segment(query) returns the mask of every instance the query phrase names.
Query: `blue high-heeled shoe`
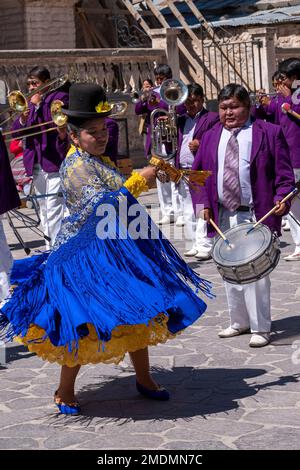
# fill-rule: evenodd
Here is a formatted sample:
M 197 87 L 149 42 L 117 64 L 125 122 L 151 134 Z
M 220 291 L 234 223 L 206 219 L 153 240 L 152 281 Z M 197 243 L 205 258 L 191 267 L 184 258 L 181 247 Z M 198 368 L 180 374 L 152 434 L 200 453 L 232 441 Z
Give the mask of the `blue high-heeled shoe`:
M 170 395 L 168 391 L 167 390 L 163 388 L 159 388 L 158 390 L 152 390 L 147 388 L 136 382 L 136 387 L 139 393 L 145 397 L 151 399 L 162 401 L 166 401 L 170 399 Z
M 57 390 L 54 395 L 54 402 L 55 404 L 58 408 L 61 414 L 70 415 L 76 415 L 80 413 L 81 412 L 81 408 L 78 402 L 66 403 L 61 400 L 62 399 L 57 396 Z

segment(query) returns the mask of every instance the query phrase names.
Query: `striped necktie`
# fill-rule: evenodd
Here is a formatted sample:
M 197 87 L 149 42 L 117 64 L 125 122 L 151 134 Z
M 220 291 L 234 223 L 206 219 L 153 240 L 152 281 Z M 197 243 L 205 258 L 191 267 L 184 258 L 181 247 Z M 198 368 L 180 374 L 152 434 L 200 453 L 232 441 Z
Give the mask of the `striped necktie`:
M 230 129 L 231 134 L 232 134 L 227 144 L 225 155 L 224 163 L 223 182 L 223 206 L 230 211 L 235 211 L 241 204 L 241 194 L 239 176 L 239 144 L 237 139 L 237 135 L 241 128 Z

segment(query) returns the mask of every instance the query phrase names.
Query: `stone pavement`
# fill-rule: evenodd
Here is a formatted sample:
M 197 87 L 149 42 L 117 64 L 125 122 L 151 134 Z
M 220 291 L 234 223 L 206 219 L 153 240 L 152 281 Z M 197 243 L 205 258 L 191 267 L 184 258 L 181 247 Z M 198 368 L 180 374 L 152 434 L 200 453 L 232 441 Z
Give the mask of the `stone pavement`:
M 191 266 L 213 283 L 216 300 L 207 300 L 208 310 L 199 321 L 174 340 L 151 349 L 151 363 L 155 379 L 170 390 L 173 398 L 168 402 L 149 402 L 136 393 L 134 375 L 127 359 L 119 365 L 93 365 L 82 367 L 77 384 L 78 396 L 84 412 L 79 417 L 67 417 L 57 414 L 52 401 L 59 374 L 59 366 L 43 362 L 17 343 L 6 345 L 6 365 L 0 366 L 0 449 L 227 449 L 300 449 L 300 297 L 300 263 L 281 260 L 272 277 L 272 300 L 273 324 L 272 344 L 262 349 L 248 348 L 249 335 L 220 340 L 216 333 L 228 324 L 225 295 L 222 281 L 213 262 L 191 262 Z M 18 259 L 24 256 L 10 230 L 6 230 L 14 255 Z M 154 221 L 158 216 L 155 190 L 140 199 L 146 204 L 154 204 Z M 27 229 L 23 234 L 27 240 L 33 240 L 31 246 L 36 249 L 42 246 L 42 240 Z M 290 253 L 292 249 L 290 233 L 284 233 L 282 240 L 282 254 Z M 178 251 L 183 252 L 183 241 L 174 241 Z

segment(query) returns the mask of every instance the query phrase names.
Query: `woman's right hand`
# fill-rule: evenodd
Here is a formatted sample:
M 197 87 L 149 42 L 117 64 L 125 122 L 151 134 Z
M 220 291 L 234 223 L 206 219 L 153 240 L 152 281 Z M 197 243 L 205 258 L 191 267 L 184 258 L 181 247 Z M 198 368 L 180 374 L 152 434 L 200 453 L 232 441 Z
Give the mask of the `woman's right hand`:
M 147 181 L 149 187 L 154 187 L 156 182 L 156 173 L 157 169 L 153 166 L 148 166 L 139 171 L 140 175 L 144 177 Z

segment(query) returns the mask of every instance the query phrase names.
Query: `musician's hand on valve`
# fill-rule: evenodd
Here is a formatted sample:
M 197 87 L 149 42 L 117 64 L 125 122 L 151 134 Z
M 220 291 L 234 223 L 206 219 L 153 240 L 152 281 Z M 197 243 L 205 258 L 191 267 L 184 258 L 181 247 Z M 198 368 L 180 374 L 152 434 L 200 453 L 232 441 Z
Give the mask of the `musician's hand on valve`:
M 276 204 L 277 207 L 275 211 L 274 212 L 275 215 L 280 216 L 284 215 L 284 214 L 286 210 L 286 204 L 284 203 L 279 202 L 281 201 L 277 201 Z
M 168 120 L 168 116 L 164 115 L 165 116 L 160 116 L 156 119 L 159 121 L 167 121 Z
M 157 179 L 162 183 L 166 183 L 170 181 L 170 178 L 168 174 L 163 170 L 159 169 L 158 171 L 157 169 L 156 175 Z

